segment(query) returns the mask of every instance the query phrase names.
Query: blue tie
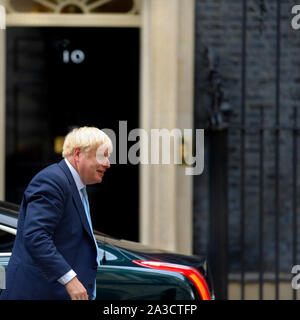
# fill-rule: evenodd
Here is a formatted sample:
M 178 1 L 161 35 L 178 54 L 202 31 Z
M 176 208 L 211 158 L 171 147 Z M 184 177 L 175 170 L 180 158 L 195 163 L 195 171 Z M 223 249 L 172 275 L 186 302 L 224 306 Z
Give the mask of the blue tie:
M 97 261 L 98 267 L 100 264 L 100 259 L 99 250 L 97 245 L 96 240 L 94 236 L 92 225 L 90 213 L 89 203 L 87 194 L 86 190 L 86 186 L 81 189 L 81 191 L 83 195 L 83 203 L 85 211 L 93 237 L 97 251 Z M 95 281 L 92 300 L 93 299 L 94 301 L 96 297 L 96 279 Z

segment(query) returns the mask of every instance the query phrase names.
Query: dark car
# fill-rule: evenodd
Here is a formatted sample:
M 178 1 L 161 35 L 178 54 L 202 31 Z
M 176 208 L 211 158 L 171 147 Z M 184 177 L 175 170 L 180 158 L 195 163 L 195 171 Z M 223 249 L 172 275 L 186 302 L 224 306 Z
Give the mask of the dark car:
M 97 273 L 97 300 L 192 300 L 209 300 L 213 299 L 213 291 L 211 278 L 208 268 L 206 257 L 184 255 L 156 249 L 135 242 L 117 239 L 99 232 L 94 231 L 95 236 L 100 250 L 101 258 L 101 264 L 98 268 Z M 6 202 L 0 202 L 0 272 L 2 269 L 2 276 L 10 258 L 17 229 L 18 214 L 19 206 Z

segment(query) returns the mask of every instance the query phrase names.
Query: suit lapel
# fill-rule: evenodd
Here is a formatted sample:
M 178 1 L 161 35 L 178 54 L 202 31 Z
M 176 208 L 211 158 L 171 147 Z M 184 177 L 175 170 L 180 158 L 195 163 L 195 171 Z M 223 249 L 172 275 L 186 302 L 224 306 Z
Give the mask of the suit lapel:
M 62 170 L 63 170 L 66 175 L 71 186 L 73 200 L 75 205 L 76 210 L 78 213 L 85 230 L 90 236 L 93 240 L 93 236 L 88 222 L 87 219 L 84 207 L 79 194 L 76 184 L 70 171 L 67 165 L 63 159 L 62 161 L 58 163 L 58 164 Z

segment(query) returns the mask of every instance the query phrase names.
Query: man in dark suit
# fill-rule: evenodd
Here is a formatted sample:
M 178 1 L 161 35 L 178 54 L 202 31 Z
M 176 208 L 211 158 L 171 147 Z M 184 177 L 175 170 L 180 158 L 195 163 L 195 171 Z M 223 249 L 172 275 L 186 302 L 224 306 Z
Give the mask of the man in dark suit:
M 110 167 L 109 154 L 112 150 L 112 143 L 108 136 L 101 130 L 91 127 L 83 127 L 71 131 L 66 137 L 63 148 L 63 160 L 44 169 L 32 179 L 24 193 L 20 209 L 16 239 L 12 253 L 6 273 L 6 289 L 1 292 L 0 299 L 65 299 L 80 300 L 95 299 L 96 288 L 95 283 L 96 274 L 99 263 L 99 251 L 92 230 L 87 196 L 85 186 L 87 185 L 101 182 L 105 171 Z

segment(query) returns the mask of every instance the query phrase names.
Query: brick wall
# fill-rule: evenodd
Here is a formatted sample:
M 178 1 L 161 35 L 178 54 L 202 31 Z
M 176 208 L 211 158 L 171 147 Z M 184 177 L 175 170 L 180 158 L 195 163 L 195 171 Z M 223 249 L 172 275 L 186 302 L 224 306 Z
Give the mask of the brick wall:
M 259 237 L 259 181 L 261 174 L 259 164 L 260 155 L 259 130 L 261 109 L 263 109 L 265 125 L 271 127 L 275 124 L 276 112 L 276 0 L 248 0 L 247 12 L 246 73 L 246 102 L 245 109 L 247 130 L 245 138 L 245 253 L 246 271 L 257 271 L 259 263 L 258 241 Z M 208 77 L 210 72 L 209 57 L 212 53 L 218 59 L 218 70 L 222 79 L 225 94 L 229 99 L 232 110 L 230 117 L 230 123 L 240 124 L 241 118 L 242 92 L 242 1 L 232 0 L 196 0 L 196 40 L 195 97 L 195 127 L 200 128 L 205 126 L 211 99 L 208 91 L 209 85 Z M 279 149 L 279 231 L 280 272 L 290 274 L 292 264 L 293 206 L 293 132 L 289 129 L 294 123 L 294 109 L 300 107 L 300 30 L 293 30 L 291 26 L 292 15 L 291 10 L 296 1 L 286 0 L 282 2 L 281 26 L 280 87 L 280 125 L 286 129 L 280 130 Z M 240 197 L 241 137 L 240 130 L 229 128 L 228 165 L 229 248 L 229 272 L 240 271 L 240 222 L 241 216 Z M 275 131 L 269 129 L 264 132 L 264 160 L 263 189 L 264 219 L 263 229 L 264 245 L 264 271 L 269 272 L 274 271 L 275 247 L 275 214 L 276 210 L 275 187 L 276 170 L 275 165 Z M 208 242 L 209 197 L 208 152 L 206 148 L 206 166 L 203 174 L 194 178 L 194 252 L 198 254 L 207 250 Z M 296 207 L 300 213 L 299 199 Z M 261 4 L 265 5 L 266 12 L 262 10 Z M 300 138 L 298 138 L 297 150 L 300 146 Z M 300 191 L 299 179 L 297 179 L 298 191 Z M 300 156 L 297 163 L 300 165 Z

